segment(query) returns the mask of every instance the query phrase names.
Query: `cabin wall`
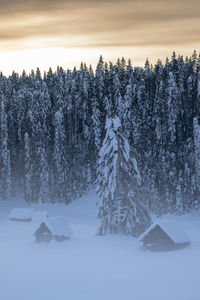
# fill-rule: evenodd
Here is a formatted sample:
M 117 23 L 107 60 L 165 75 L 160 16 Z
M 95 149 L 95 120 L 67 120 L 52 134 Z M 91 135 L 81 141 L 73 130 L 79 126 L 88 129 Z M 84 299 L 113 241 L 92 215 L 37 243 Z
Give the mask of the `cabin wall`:
M 54 234 L 54 238 L 55 240 L 61 242 L 59 241 L 63 241 L 69 239 L 69 236 L 68 238 L 62 235 L 61 236 L 55 235 Z
M 152 251 L 165 251 L 172 250 L 175 246 L 175 244 L 162 229 L 158 226 L 157 226 L 151 230 L 148 235 L 146 235 L 143 239 L 143 246 L 146 248 L 151 250 Z
M 180 243 L 176 243 L 172 240 L 170 238 L 162 229 L 161 227 L 157 225 L 143 238 L 143 246 L 147 249 L 151 250 L 152 251 L 168 251 L 181 249 L 186 247 L 190 245 L 190 243 L 188 242 Z
M 32 218 L 22 218 L 24 219 L 16 218 L 10 218 L 11 221 L 20 222 L 31 222 L 32 220 Z
M 165 241 L 169 243 L 173 242 L 172 241 L 168 236 L 160 227 L 157 226 L 151 230 L 143 239 L 143 241 L 148 243 L 154 241 L 152 242 L 159 241 Z
M 48 227 L 43 223 L 42 223 L 38 230 L 37 230 L 35 234 L 36 238 L 36 242 L 44 242 L 48 243 L 49 242 L 53 239 L 53 235 L 52 234 Z

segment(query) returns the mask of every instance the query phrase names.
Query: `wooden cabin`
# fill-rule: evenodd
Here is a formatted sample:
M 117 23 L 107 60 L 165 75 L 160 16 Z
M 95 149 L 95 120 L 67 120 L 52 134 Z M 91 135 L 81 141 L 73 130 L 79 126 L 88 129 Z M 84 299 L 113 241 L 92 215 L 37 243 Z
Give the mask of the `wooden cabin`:
M 161 221 L 151 225 L 142 235 L 140 238 L 140 242 L 142 242 L 145 249 L 148 249 L 152 251 L 169 251 L 181 249 L 186 247 L 190 245 L 189 237 L 187 235 L 183 230 L 183 229 L 179 227 L 177 223 L 170 221 Z
M 32 221 L 32 217 L 34 210 L 35 209 L 29 208 L 14 208 L 16 209 L 12 209 L 8 216 L 8 218 L 12 221 L 26 222 L 30 222 Z
M 41 222 L 38 228 L 34 234 L 34 235 L 36 238 L 36 242 L 45 242 L 47 243 L 51 241 L 52 240 L 61 241 L 69 239 L 72 235 L 72 231 L 67 222 L 66 218 L 64 217 L 51 217 Z

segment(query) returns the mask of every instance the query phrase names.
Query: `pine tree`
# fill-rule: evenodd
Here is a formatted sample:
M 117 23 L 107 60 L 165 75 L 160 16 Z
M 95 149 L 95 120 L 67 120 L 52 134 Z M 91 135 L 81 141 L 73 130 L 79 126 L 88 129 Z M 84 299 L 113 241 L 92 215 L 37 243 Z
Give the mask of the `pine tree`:
M 194 152 L 195 168 L 195 178 L 196 194 L 196 198 L 193 206 L 194 206 L 195 209 L 199 208 L 200 204 L 200 167 L 200 126 L 197 118 L 194 118 L 193 124 L 194 128 L 194 148 L 195 154 Z
M 32 170 L 31 153 L 31 148 L 29 134 L 26 132 L 24 136 L 24 144 L 25 142 L 24 149 L 25 147 L 24 151 L 25 155 L 24 170 L 25 188 L 24 193 L 25 191 L 25 200 L 29 203 L 33 202 L 32 201 L 32 187 L 31 183 L 32 179 Z
M 1 149 L 1 155 L 0 159 L 1 163 L 1 192 L 2 198 L 6 200 L 10 200 L 11 198 L 11 175 L 10 156 L 10 151 L 8 148 L 8 135 L 7 118 L 7 114 L 5 110 L 5 101 L 4 97 L 1 97 L 1 146 L 0 151 Z
M 115 114 L 122 116 L 122 115 L 124 111 L 124 102 L 122 97 L 121 94 L 120 90 L 121 86 L 118 74 L 115 74 L 113 82 L 114 90 L 113 100 L 114 106 L 114 110 Z
M 40 203 L 44 202 L 48 202 L 50 197 L 49 176 L 49 168 L 47 159 L 47 155 L 44 143 L 41 143 L 37 150 L 37 153 L 39 158 L 40 176 L 40 185 L 38 197 L 38 200 Z
M 181 177 L 179 174 L 178 182 L 176 188 L 176 202 L 175 213 L 178 215 L 182 215 L 184 212 L 184 206 L 182 194 L 181 182 L 179 181 L 181 181 Z
M 132 129 L 131 123 L 131 119 L 134 120 L 132 119 L 136 116 L 132 116 L 132 111 L 133 93 L 133 83 L 131 78 L 130 77 L 128 85 L 126 87 L 126 92 L 124 97 L 124 101 L 121 115 L 122 121 L 123 130 L 125 134 L 128 138 L 130 138 Z
M 141 179 L 136 160 L 133 155 L 131 148 L 127 140 L 121 131 L 121 123 L 119 117 L 108 118 L 106 122 L 106 135 L 99 156 L 100 156 L 97 171 L 97 191 L 101 199 L 98 205 L 98 216 L 101 220 L 101 225 L 98 233 L 102 235 L 109 233 L 121 233 L 129 235 L 137 236 L 143 232 L 150 224 L 150 218 L 146 210 L 139 201 L 139 187 Z
M 54 197 L 53 201 L 56 202 L 63 202 L 67 203 L 71 202 L 73 195 L 71 185 L 71 181 L 70 174 L 71 172 L 68 167 L 69 165 L 68 155 L 67 150 L 67 145 L 66 134 L 64 124 L 64 120 L 63 111 L 61 107 L 60 108 L 55 114 L 54 120 L 55 132 L 55 136 L 53 156 L 54 162 L 54 170 L 53 174 L 54 178 L 53 185 L 54 194 L 53 192 Z
M 94 135 L 94 140 L 95 146 L 97 153 L 99 152 L 101 145 L 102 132 L 101 131 L 101 114 L 99 108 L 99 103 L 98 103 L 96 98 L 94 98 L 92 102 L 92 124 Z

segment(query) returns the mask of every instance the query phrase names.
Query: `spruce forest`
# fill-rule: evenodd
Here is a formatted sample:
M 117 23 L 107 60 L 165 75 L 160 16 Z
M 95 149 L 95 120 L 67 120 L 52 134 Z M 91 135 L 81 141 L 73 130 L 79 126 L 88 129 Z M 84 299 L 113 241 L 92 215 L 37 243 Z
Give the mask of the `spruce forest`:
M 106 131 L 109 123 L 109 118 L 119 119 L 122 143 L 128 143 L 136 161 L 132 169 L 136 174 L 135 181 L 140 180 L 140 184 L 137 190 L 137 200 L 149 211 L 159 216 L 168 212 L 180 215 L 200 207 L 200 69 L 200 59 L 195 51 L 192 56 L 184 58 L 173 53 L 172 57 L 163 63 L 159 61 L 153 66 L 146 60 L 144 68 L 132 66 L 131 61 L 126 62 L 124 58 L 118 60 L 116 64 L 106 63 L 101 56 L 95 70 L 82 63 L 80 69 L 69 70 L 65 71 L 60 66 L 55 73 L 51 69 L 42 75 L 39 69 L 28 74 L 24 72 L 20 75 L 15 73 L 8 77 L 0 73 L 0 199 L 9 200 L 19 194 L 23 196 L 27 202 L 63 202 L 67 204 L 76 199 L 90 188 L 99 184 L 100 193 L 106 182 L 102 183 L 98 178 L 100 172 L 106 172 L 106 160 L 99 158 L 104 139 L 110 137 Z M 101 208 L 99 213 L 102 218 L 103 213 Z

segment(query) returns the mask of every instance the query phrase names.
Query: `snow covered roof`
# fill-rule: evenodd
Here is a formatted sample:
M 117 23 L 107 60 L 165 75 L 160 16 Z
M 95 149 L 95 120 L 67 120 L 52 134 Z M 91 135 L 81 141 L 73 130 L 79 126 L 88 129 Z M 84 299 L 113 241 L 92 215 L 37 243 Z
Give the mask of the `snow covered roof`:
M 56 217 L 52 217 L 48 218 L 44 221 L 43 221 L 47 227 L 48 227 L 52 234 L 60 236 L 62 235 L 66 237 L 71 237 L 72 235 L 72 231 L 69 225 L 68 224 L 67 219 L 64 217 L 58 216 Z
M 37 212 L 33 212 L 33 216 L 32 217 L 33 221 L 37 222 L 41 221 L 46 220 L 47 217 L 48 219 L 48 212 L 46 211 L 35 211 Z
M 163 221 L 156 222 L 151 225 L 141 236 L 139 240 L 142 241 L 144 237 L 148 235 L 151 230 L 158 226 L 168 235 L 168 237 L 176 243 L 180 243 L 189 242 L 189 238 L 187 234 L 184 231 L 176 222 L 172 221 L 163 220 Z
M 33 208 L 16 208 L 12 210 L 11 211 L 8 216 L 9 219 L 20 220 L 30 220 L 32 219 L 32 215 L 34 210 Z

